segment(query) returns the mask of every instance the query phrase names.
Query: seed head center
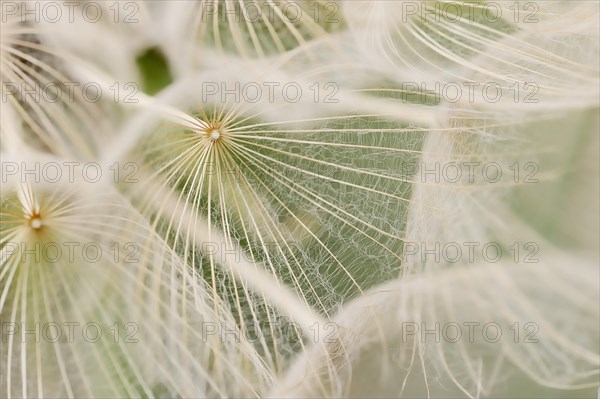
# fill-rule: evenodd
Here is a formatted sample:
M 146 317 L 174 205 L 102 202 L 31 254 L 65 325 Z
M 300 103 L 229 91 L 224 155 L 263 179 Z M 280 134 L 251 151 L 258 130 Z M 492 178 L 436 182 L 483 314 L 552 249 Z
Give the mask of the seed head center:
M 220 130 L 216 129 L 213 130 L 209 132 L 209 136 L 212 141 L 216 141 L 221 137 L 221 133 Z
M 41 218 L 38 216 L 33 216 L 29 221 L 29 223 L 32 229 L 37 230 L 41 229 L 43 227 L 43 223 Z

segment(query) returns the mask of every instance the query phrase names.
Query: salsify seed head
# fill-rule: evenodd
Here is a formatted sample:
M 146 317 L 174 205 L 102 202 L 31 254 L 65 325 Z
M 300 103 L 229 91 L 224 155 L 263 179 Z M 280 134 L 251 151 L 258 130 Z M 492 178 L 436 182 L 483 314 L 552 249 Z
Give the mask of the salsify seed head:
M 599 371 L 598 200 L 599 56 L 598 3 L 557 1 L 521 4 L 512 2 L 247 0 L 162 1 L 56 5 L 64 18 L 58 23 L 18 18 L 32 3 L 4 7 L 0 46 L 2 186 L 0 200 L 0 397 L 420 397 L 577 397 L 594 395 Z M 96 323 L 103 337 L 95 343 L 65 335 L 65 339 L 37 341 L 31 330 L 56 323 Z M 21 95 L 47 85 L 74 91 L 56 100 Z M 102 98 L 96 102 L 85 99 L 100 88 Z

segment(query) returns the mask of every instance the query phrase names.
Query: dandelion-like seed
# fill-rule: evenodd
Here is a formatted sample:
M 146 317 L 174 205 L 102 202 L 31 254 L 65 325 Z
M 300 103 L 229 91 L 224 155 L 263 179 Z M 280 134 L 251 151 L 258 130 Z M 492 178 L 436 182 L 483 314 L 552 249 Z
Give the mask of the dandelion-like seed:
M 104 124 L 107 118 L 101 116 L 100 108 L 90 102 L 81 89 L 82 85 L 70 71 L 68 65 L 78 64 L 75 58 L 45 42 L 49 31 L 46 27 L 24 18 L 24 5 L 20 4 L 15 13 L 3 15 L 2 27 L 0 35 L 0 79 L 2 83 L 0 91 L 3 99 L 3 111 L 0 115 L 0 122 L 12 128 L 3 130 L 6 147 L 17 148 L 25 144 L 38 150 L 68 156 L 75 154 L 88 157 L 93 154 L 98 145 L 97 137 L 90 133 L 96 130 L 98 121 Z

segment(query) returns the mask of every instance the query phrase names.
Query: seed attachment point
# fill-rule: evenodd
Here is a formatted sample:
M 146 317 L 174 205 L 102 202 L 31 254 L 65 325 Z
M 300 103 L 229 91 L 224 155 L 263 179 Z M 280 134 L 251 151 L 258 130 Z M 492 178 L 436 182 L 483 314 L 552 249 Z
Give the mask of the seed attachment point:
M 41 229 L 43 227 L 43 223 L 40 217 L 36 216 L 35 216 L 30 219 L 29 223 L 32 229 L 37 230 Z
M 216 141 L 221 137 L 221 133 L 218 129 L 214 129 L 208 133 L 209 137 L 212 141 Z

